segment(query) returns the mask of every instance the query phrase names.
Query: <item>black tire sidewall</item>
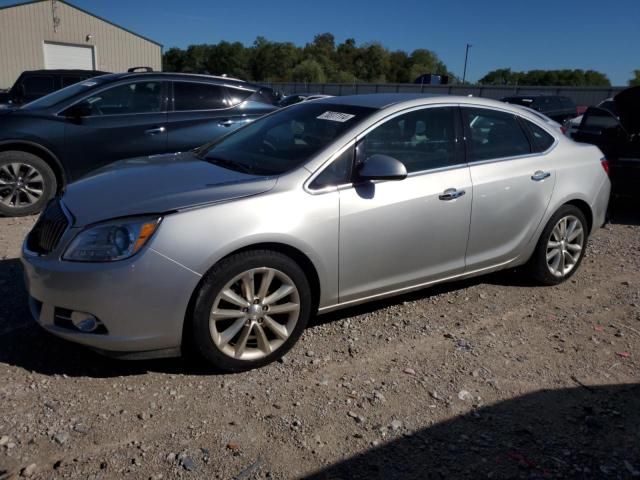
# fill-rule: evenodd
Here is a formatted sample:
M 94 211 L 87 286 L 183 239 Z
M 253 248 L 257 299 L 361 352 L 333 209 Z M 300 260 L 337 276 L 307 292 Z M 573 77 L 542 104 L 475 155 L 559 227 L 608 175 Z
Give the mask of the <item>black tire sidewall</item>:
M 589 230 L 585 215 L 578 207 L 571 205 L 564 205 L 551 217 L 542 233 L 531 261 L 530 267 L 535 278 L 544 285 L 557 285 L 569 279 L 576 273 L 580 266 L 585 255 L 589 236 Z M 580 220 L 584 233 L 584 242 L 580 257 L 572 270 L 567 274 L 561 277 L 554 276 L 549 270 L 546 259 L 547 245 L 553 229 L 560 219 L 571 214 Z
M 191 321 L 192 338 L 191 343 L 197 354 L 215 368 L 222 371 L 231 372 L 239 372 L 261 367 L 279 358 L 288 352 L 298 340 L 305 328 L 311 313 L 312 297 L 308 279 L 303 271 L 297 263 L 289 257 L 278 252 L 266 250 L 257 250 L 238 253 L 226 258 L 217 264 L 205 277 L 198 292 Z M 209 317 L 214 300 L 222 288 L 235 276 L 245 271 L 261 267 L 274 268 L 281 271 L 291 278 L 297 288 L 300 299 L 300 313 L 298 321 L 292 333 L 282 346 L 269 355 L 257 360 L 237 360 L 230 357 L 220 351 L 213 342 L 209 329 Z
M 41 158 L 31 153 L 18 151 L 8 151 L 6 152 L 0 152 L 0 166 L 12 163 L 22 163 L 30 166 L 34 168 L 42 175 L 43 181 L 43 194 L 39 200 L 35 203 L 26 207 L 17 208 L 6 207 L 0 203 L 0 215 L 5 216 L 20 216 L 36 214 L 42 210 L 49 200 L 55 196 L 57 187 L 56 177 L 50 166 Z

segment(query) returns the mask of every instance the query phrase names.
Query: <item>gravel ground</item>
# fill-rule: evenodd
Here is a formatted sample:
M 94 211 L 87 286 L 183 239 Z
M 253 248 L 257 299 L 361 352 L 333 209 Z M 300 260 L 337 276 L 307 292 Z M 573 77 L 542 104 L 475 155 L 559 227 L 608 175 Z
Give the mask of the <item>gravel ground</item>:
M 19 259 L 19 245 L 35 219 L 0 219 L 0 478 L 209 478 L 234 479 L 311 477 L 319 479 L 394 478 L 640 478 L 640 217 L 630 212 L 620 216 L 591 239 L 588 254 L 578 274 L 568 283 L 552 288 L 536 288 L 515 271 L 447 285 L 318 318 L 284 360 L 257 371 L 233 375 L 214 375 L 184 361 L 125 362 L 105 359 L 84 348 L 58 340 L 42 331 L 29 318 Z

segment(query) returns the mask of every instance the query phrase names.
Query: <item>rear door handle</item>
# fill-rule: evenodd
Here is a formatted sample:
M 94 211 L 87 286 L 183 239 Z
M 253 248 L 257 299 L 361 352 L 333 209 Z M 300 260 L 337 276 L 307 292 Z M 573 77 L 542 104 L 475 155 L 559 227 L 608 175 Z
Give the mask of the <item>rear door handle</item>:
M 439 195 L 439 199 L 445 201 L 453 200 L 462 196 L 466 193 L 465 190 L 458 190 L 454 188 L 449 188 L 444 191 L 443 194 Z
M 145 134 L 150 135 L 156 135 L 162 133 L 164 133 L 166 130 L 167 129 L 163 126 L 159 127 L 156 127 L 149 129 L 145 131 Z
M 531 177 L 532 180 L 537 181 L 541 181 L 551 176 L 551 173 L 538 170 Z
M 217 124 L 220 126 L 228 127 L 234 124 L 235 122 L 232 120 L 227 119 L 227 120 L 222 121 Z

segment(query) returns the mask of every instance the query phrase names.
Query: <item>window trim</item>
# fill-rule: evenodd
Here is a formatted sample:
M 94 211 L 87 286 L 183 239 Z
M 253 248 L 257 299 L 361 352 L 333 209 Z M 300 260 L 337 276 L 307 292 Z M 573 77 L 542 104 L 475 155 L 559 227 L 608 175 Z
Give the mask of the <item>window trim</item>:
M 207 109 L 177 110 L 175 108 L 175 91 L 174 87 L 175 83 L 195 83 L 210 86 L 216 86 L 222 88 L 226 102 L 230 100 L 228 88 L 251 92 L 249 96 L 258 90 L 255 89 L 238 86 L 198 80 L 197 81 L 185 79 L 172 79 L 169 91 L 167 112 L 172 113 L 206 112 L 223 112 L 237 107 L 246 101 L 246 99 L 237 104 L 229 106 L 223 108 Z
M 161 84 L 161 110 L 157 112 L 119 113 L 119 114 L 94 115 L 80 117 L 83 118 L 99 118 L 123 116 L 142 115 L 151 115 L 166 114 L 168 111 L 168 82 L 165 80 L 143 80 L 137 79 L 132 81 L 117 83 L 110 83 L 99 89 L 91 91 L 90 94 L 72 102 L 56 112 L 54 116 L 62 117 L 62 113 L 83 102 L 95 95 L 103 92 L 111 88 L 116 88 L 123 85 L 127 85 L 137 83 L 143 83 L 156 82 Z M 91 81 L 90 78 L 82 81 Z
M 455 155 L 457 163 L 452 165 L 429 169 L 416 171 L 408 173 L 406 178 L 409 178 L 463 168 L 468 168 L 469 166 L 466 160 L 466 147 L 463 135 L 463 130 L 462 117 L 459 108 L 461 104 L 452 102 L 413 106 L 394 112 L 380 119 L 357 134 L 344 145 L 336 150 L 326 161 L 311 174 L 303 184 L 303 189 L 308 193 L 314 195 L 327 193 L 354 187 L 358 183 L 353 181 L 356 168 L 357 153 L 354 152 L 351 182 L 338 185 L 325 187 L 321 189 L 313 189 L 309 186 L 315 179 L 318 176 L 346 151 L 350 146 L 355 149 L 370 132 L 379 126 L 399 116 L 421 110 L 432 108 L 444 108 L 449 107 L 454 109 L 454 126 L 456 149 Z M 394 180 L 377 180 L 372 183 L 388 182 Z
M 469 167 L 512 160 L 530 158 L 536 156 L 543 156 L 548 154 L 556 147 L 559 142 L 558 137 L 545 126 L 543 126 L 536 120 L 531 119 L 510 110 L 497 107 L 472 104 L 460 104 L 460 116 L 464 130 L 464 141 L 466 154 L 466 160 Z M 521 124 L 520 117 L 530 121 L 542 129 L 554 138 L 554 141 L 548 149 L 542 152 L 530 152 L 526 154 L 503 157 L 499 157 L 483 160 L 473 162 L 469 161 L 469 151 L 467 139 L 470 137 L 469 131 L 469 127 L 465 124 L 463 108 L 469 108 L 489 110 L 509 114 L 516 117 L 518 123 L 523 131 L 529 142 L 531 147 L 533 147 L 529 138 L 528 132 Z

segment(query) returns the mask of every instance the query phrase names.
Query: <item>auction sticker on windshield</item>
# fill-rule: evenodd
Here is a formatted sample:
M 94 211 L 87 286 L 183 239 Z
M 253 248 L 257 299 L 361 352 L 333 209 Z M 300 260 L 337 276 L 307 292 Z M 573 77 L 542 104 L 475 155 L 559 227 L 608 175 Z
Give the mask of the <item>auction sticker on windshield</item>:
M 343 123 L 349 120 L 355 116 L 355 115 L 345 113 L 337 112 L 326 111 L 317 117 L 317 119 L 329 120 Z

